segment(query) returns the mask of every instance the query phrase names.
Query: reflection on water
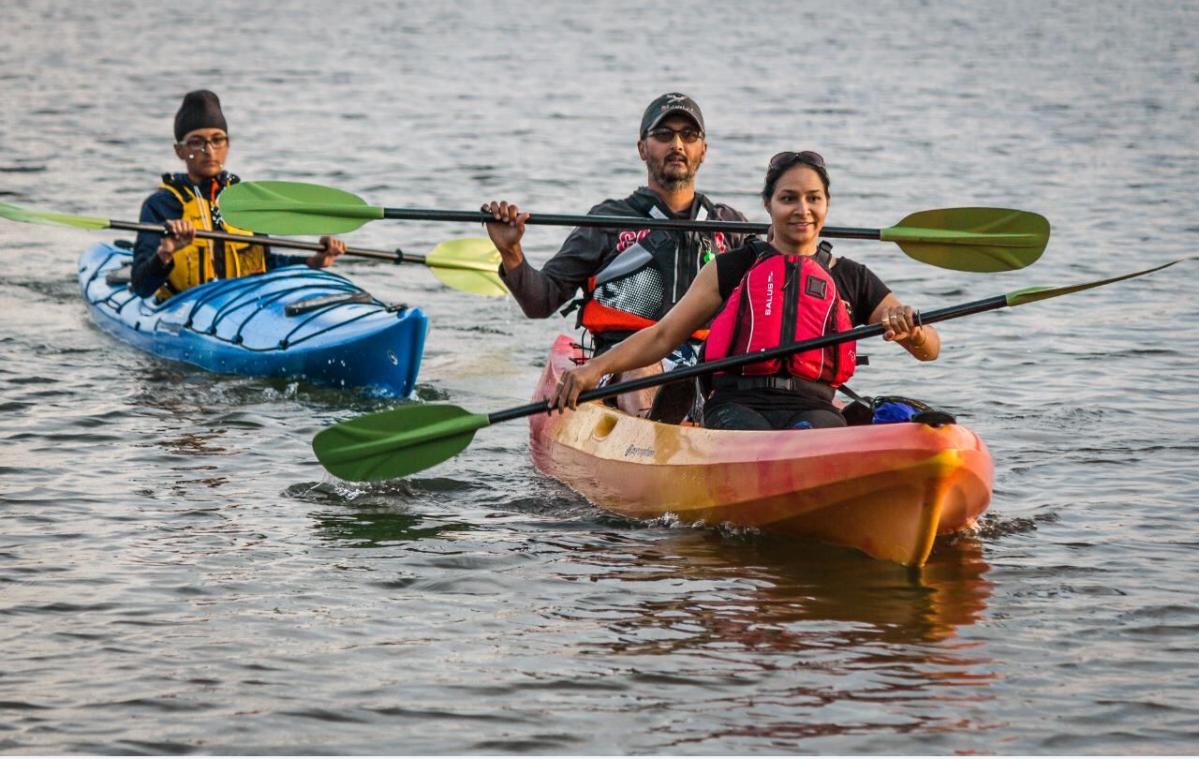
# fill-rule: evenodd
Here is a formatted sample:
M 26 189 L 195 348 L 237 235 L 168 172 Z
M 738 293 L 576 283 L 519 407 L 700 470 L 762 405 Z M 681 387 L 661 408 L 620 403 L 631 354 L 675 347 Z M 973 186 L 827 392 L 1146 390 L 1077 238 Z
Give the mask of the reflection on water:
M 695 685 L 719 686 L 717 694 L 690 707 L 705 713 L 731 711 L 755 716 L 734 727 L 717 718 L 689 729 L 663 728 L 669 748 L 697 749 L 750 738 L 788 741 L 853 733 L 889 732 L 897 728 L 889 712 L 901 704 L 924 707 L 906 709 L 903 728 L 952 732 L 978 727 L 973 705 L 993 698 L 989 687 L 998 680 L 997 667 L 963 631 L 983 618 L 992 588 L 979 540 L 966 536 L 940 541 L 926 566 L 918 570 L 873 560 L 849 549 L 752 535 L 732 536 L 687 529 L 657 541 L 619 541 L 582 547 L 578 562 L 594 569 L 590 582 L 621 587 L 600 606 L 583 607 L 583 615 L 564 610 L 561 616 L 578 621 L 603 619 L 605 632 L 582 645 L 587 656 L 627 659 L 646 679 L 696 695 Z
M 183 455 L 221 455 L 227 453 L 227 449 L 212 442 L 220 436 L 220 431 L 212 431 L 206 434 L 192 433 L 187 433 L 179 436 L 158 441 L 161 446 L 171 453 Z
M 820 545 L 608 519 L 531 468 L 524 422 L 490 427 L 466 452 L 420 477 L 368 488 L 324 481 L 309 444 L 320 427 L 395 403 L 299 383 L 215 375 L 146 356 L 93 328 L 77 293 L 77 252 L 113 234 L 0 221 L 0 650 L 0 753 L 580 753 L 1184 753 L 1196 746 L 1196 393 L 1194 264 L 1081 295 L 946 323 L 941 361 L 920 365 L 876 342 L 858 389 L 936 398 L 985 439 L 996 461 L 995 499 L 975 538 L 940 544 L 920 574 Z M 676 86 L 700 99 L 712 134 L 698 186 L 759 220 L 762 164 L 777 149 L 813 147 L 836 165 L 830 224 L 884 226 L 918 209 L 970 205 L 1020 207 L 1049 217 L 1054 236 L 1043 258 L 1026 271 L 982 275 L 921 267 L 889 244 L 843 240 L 834 250 L 870 266 L 904 301 L 926 309 L 1026 287 L 1088 281 L 1191 254 L 1199 224 L 1194 32 L 1199 5 L 1179 3 L 1023 3 L 853 6 L 828 2 L 800 19 L 806 33 L 779 39 L 776 16 L 726 4 L 689 4 L 671 28 L 687 45 L 662 45 L 662 9 L 642 3 L 545 3 L 516 23 L 492 3 L 365 5 L 339 15 L 314 0 L 288 2 L 282 24 L 268 3 L 137 4 L 137 13 L 101 12 L 88 2 L 7 2 L 0 62 L 0 197 L 19 206 L 130 219 L 163 172 L 175 170 L 170 119 L 183 91 L 214 87 L 238 138 L 230 169 L 247 179 L 290 179 L 340 187 L 380 204 L 463 209 L 503 196 L 535 212 L 580 213 L 604 197 L 622 197 L 645 178 L 633 143 L 644 103 Z M 571 319 L 526 320 L 511 299 L 480 300 L 440 286 L 428 269 L 346 259 L 337 267 L 383 300 L 419 304 L 432 320 L 417 398 L 487 411 L 525 403 L 552 341 Z M 374 222 L 350 234 L 348 244 L 426 252 L 445 239 L 483 234 L 477 225 Z M 144 42 L 166 27 L 199 28 L 213 16 L 240 21 L 180 62 Z M 562 243 L 566 230 L 533 225 L 525 251 L 539 265 Z M 315 33 L 332 51 L 319 62 L 296 62 Z M 778 37 L 770 58 L 737 53 Z
M 735 643 L 748 649 L 771 648 L 790 652 L 806 646 L 810 638 L 808 622 L 833 621 L 851 623 L 838 633 L 849 643 L 885 642 L 898 644 L 942 641 L 953 637 L 959 627 L 973 624 L 982 617 L 992 585 L 984 576 L 989 569 L 977 538 L 965 536 L 939 541 L 926 567 L 915 570 L 870 559 L 857 552 L 812 542 L 796 542 L 762 536 L 738 540 L 697 530 L 683 532 L 652 544 L 621 548 L 632 552 L 615 561 L 606 546 L 587 547 L 592 562 L 602 568 L 591 580 L 609 579 L 625 583 L 679 582 L 688 586 L 716 582 L 736 588 L 734 595 L 696 599 L 692 593 L 646 601 L 637 617 L 620 621 L 619 627 L 629 633 L 624 651 L 665 653 Z M 635 634 L 642 627 L 687 632 L 665 638 Z
M 400 543 L 445 536 L 449 533 L 471 530 L 470 525 L 454 522 L 435 522 L 419 515 L 399 512 L 385 508 L 373 508 L 368 510 L 325 512 L 311 515 L 315 522 L 315 532 L 320 539 L 338 543 L 344 547 L 361 548 L 379 548 L 393 546 Z

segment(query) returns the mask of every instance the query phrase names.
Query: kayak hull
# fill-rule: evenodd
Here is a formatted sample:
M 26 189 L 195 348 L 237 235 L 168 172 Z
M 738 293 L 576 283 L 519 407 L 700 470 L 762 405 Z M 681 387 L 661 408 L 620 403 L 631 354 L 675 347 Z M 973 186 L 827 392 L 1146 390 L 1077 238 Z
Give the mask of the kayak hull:
M 656 423 L 627 415 L 595 401 L 564 415 L 538 415 L 530 418 L 533 457 L 536 468 L 561 481 L 602 508 L 636 519 L 677 518 L 680 522 L 753 528 L 857 548 L 872 556 L 918 567 L 926 561 L 937 535 L 969 529 L 990 502 L 993 466 L 987 447 L 975 433 L 960 425 L 931 426 L 908 423 L 797 431 L 727 431 Z M 568 336 L 559 336 L 533 399 L 542 400 L 581 355 Z
M 132 262 L 127 249 L 103 243 L 89 247 L 80 258 L 78 280 L 92 320 L 105 332 L 144 351 L 211 371 L 251 376 L 293 379 L 324 386 L 361 389 L 372 394 L 404 397 L 412 392 L 421 362 L 428 322 L 419 308 L 390 307 L 374 299 L 341 275 L 300 265 L 284 267 L 260 275 L 205 283 L 159 304 L 133 295 L 126 284 L 108 282 L 109 274 Z M 286 308 L 304 303 L 301 313 L 289 315 Z M 324 306 L 312 299 L 323 297 L 328 301 Z

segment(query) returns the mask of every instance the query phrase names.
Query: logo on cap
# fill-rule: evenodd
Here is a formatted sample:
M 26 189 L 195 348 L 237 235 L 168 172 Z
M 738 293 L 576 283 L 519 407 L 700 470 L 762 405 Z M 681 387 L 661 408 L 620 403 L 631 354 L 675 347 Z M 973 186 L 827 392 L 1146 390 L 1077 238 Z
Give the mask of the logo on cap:
M 678 92 L 664 93 L 654 100 L 647 108 L 643 116 L 641 127 L 642 136 L 653 127 L 670 112 L 682 112 L 694 119 L 702 132 L 704 128 L 703 117 L 698 105 L 687 95 Z

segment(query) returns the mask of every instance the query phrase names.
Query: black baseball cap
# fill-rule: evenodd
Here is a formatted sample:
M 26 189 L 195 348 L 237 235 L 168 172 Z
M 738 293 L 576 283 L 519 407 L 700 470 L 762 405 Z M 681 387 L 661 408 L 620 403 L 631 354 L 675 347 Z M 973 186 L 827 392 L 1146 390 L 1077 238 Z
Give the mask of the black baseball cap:
M 705 131 L 703 115 L 699 107 L 691 98 L 684 94 L 676 92 L 664 94 L 652 101 L 645 111 L 641 121 L 640 136 L 643 138 L 663 120 L 672 114 L 682 114 L 692 119 L 697 125 L 701 132 Z

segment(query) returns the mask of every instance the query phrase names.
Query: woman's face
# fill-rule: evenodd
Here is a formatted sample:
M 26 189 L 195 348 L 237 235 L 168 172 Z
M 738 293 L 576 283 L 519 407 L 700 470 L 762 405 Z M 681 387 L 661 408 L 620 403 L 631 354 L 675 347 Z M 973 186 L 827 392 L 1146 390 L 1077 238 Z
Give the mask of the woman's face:
M 773 229 L 772 241 L 781 251 L 808 254 L 815 254 L 828 209 L 829 199 L 819 174 L 809 166 L 798 164 L 783 173 L 779 178 L 766 208 L 770 215 Z

